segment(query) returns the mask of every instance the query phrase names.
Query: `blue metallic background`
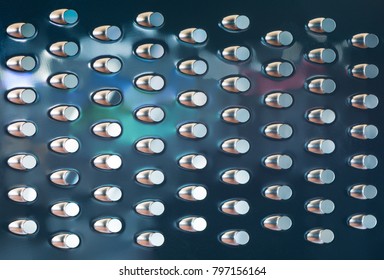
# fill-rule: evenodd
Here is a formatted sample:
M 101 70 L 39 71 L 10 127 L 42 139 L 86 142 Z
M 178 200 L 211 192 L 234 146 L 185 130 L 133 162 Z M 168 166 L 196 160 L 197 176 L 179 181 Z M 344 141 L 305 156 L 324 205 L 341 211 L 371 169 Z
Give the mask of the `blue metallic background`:
M 372 93 L 381 98 L 383 74 L 372 80 L 359 80 L 346 76 L 348 66 L 360 63 L 374 63 L 384 72 L 383 43 L 374 49 L 364 50 L 351 47 L 346 40 L 356 33 L 367 32 L 376 34 L 383 41 L 383 3 L 379 1 L 241 1 L 99 1 L 3 1 L 0 5 L 0 91 L 5 97 L 0 101 L 0 125 L 4 128 L 0 135 L 0 259 L 382 259 L 384 255 L 383 173 L 382 104 L 373 110 L 358 110 L 346 104 L 347 97 L 358 92 Z M 295 64 L 294 76 L 274 81 L 261 73 L 262 64 L 283 58 Z M 166 87 L 158 93 L 146 93 L 135 88 L 132 81 L 138 74 L 155 72 L 165 77 Z M 238 73 L 248 77 L 253 85 L 246 94 L 231 94 L 221 89 L 218 81 L 225 76 Z M 328 96 L 311 94 L 304 89 L 305 79 L 322 75 L 333 78 L 337 85 L 336 91 Z M 113 87 L 123 91 L 123 103 L 116 107 L 101 107 L 91 101 L 90 94 L 96 90 Z M 119 56 L 123 63 L 122 71 L 113 75 L 103 75 L 91 69 L 89 62 L 101 55 Z M 89 128 L 97 122 L 110 119 L 119 120 L 123 126 L 123 135 L 116 139 L 102 139 L 93 135 Z M 95 218 L 107 215 L 119 216 L 125 223 L 121 234 L 104 235 L 94 231 L 91 223 Z M 34 88 L 39 96 L 38 102 L 27 106 L 17 106 L 5 100 L 7 90 L 21 86 Z M 39 194 L 37 201 L 29 205 L 20 205 L 8 199 L 7 191 L 16 185 L 27 183 L 35 187 Z M 81 117 L 73 123 L 58 122 L 48 118 L 48 109 L 59 104 L 74 104 L 81 108 Z M 147 61 L 139 59 L 131 52 L 137 44 L 160 41 L 166 48 L 166 54 L 161 60 Z M 176 131 L 176 126 L 187 121 L 205 122 L 209 130 L 208 137 L 197 141 L 180 138 Z M 80 184 L 70 188 L 60 188 L 50 182 L 48 176 L 54 170 L 67 167 L 80 171 Z M 242 125 L 230 125 L 220 120 L 220 111 L 232 105 L 246 106 L 252 112 L 251 121 Z M 39 160 L 38 166 L 28 173 L 10 169 L 5 162 L 9 156 L 18 152 L 28 152 L 36 155 Z M 206 60 L 210 68 L 203 77 L 189 77 L 179 73 L 176 67 L 179 60 L 198 57 Z M 161 137 L 166 143 L 166 151 L 160 155 L 151 156 L 139 154 L 132 143 L 145 136 Z M 251 29 L 240 33 L 229 33 L 218 27 L 218 21 L 229 14 L 246 14 L 251 20 Z M 167 115 L 160 124 L 144 124 L 134 118 L 133 111 L 140 106 L 153 104 L 162 107 Z M 328 126 L 313 125 L 304 119 L 306 109 L 323 106 L 332 109 L 338 114 L 335 123 Z M 34 137 L 21 139 L 10 136 L 4 129 L 9 122 L 23 119 L 34 120 L 39 131 Z M 271 122 L 286 122 L 292 125 L 295 134 L 288 140 L 274 141 L 262 136 L 261 127 Z M 48 149 L 48 142 L 59 136 L 72 136 L 80 139 L 81 147 L 77 153 L 69 155 L 56 154 Z M 12 39 L 5 33 L 6 26 L 15 22 L 30 22 L 39 30 L 35 39 L 22 42 Z M 188 202 L 177 199 L 176 193 L 179 186 L 197 182 L 208 187 L 208 196 L 204 201 Z M 280 29 L 288 30 L 293 34 L 295 42 L 291 47 L 279 49 L 263 45 L 261 39 L 267 32 Z M 333 47 L 338 53 L 337 62 L 330 65 L 315 65 L 304 60 L 304 54 L 317 47 Z M 89 36 L 92 29 L 104 24 L 118 25 L 123 31 L 123 37 L 116 43 L 100 43 Z M 167 181 L 160 186 L 149 188 L 136 183 L 133 176 L 140 170 L 153 167 L 163 170 Z M 262 95 L 281 89 L 292 94 L 294 101 L 293 107 L 281 110 L 266 107 L 262 102 Z M 207 92 L 209 100 L 204 108 L 194 109 L 184 107 L 177 102 L 177 93 L 194 89 Z M 251 152 L 240 156 L 230 156 L 221 152 L 218 146 L 223 140 L 240 136 L 246 138 L 251 144 Z M 123 159 L 123 167 L 116 171 L 99 171 L 90 164 L 95 155 L 108 152 L 120 154 Z M 333 18 L 337 24 L 336 31 L 326 36 L 313 36 L 303 26 L 311 19 L 320 16 Z M 74 232 L 81 237 L 81 245 L 73 250 L 60 250 L 51 246 L 49 241 L 53 234 L 62 230 Z M 123 200 L 106 205 L 92 198 L 92 191 L 103 184 L 119 185 L 123 191 Z M 251 59 L 242 63 L 230 63 L 220 58 L 217 50 L 240 43 L 251 49 Z M 222 201 L 236 197 L 246 198 L 252 208 L 245 216 L 226 216 L 217 209 Z M 52 74 L 66 71 L 77 73 L 80 85 L 71 91 L 51 88 L 46 81 Z M 162 200 L 167 208 L 161 217 L 141 217 L 132 208 L 137 202 L 149 198 Z M 33 55 L 39 63 L 32 73 L 20 73 L 9 70 L 4 64 L 8 58 L 20 54 Z M 38 233 L 29 237 L 12 235 L 7 228 L 9 222 L 22 217 L 32 218 L 40 224 Z M 276 212 L 286 214 L 293 219 L 293 227 L 285 232 L 274 232 L 262 228 L 261 219 Z M 247 185 L 231 186 L 218 181 L 222 170 L 234 167 L 250 170 L 252 178 Z M 218 242 L 218 234 L 232 228 L 246 229 L 251 241 L 245 246 L 233 248 Z M 315 215 L 304 211 L 305 200 L 320 196 L 334 200 L 337 209 L 330 215 Z M 134 243 L 134 235 L 148 229 L 160 230 L 167 239 L 161 248 L 143 248 Z M 181 232 L 175 225 L 179 218 L 191 214 L 205 216 L 209 225 L 205 231 L 198 233 Z M 272 153 L 287 153 L 294 159 L 293 168 L 283 171 L 269 170 L 261 165 L 261 158 Z M 61 200 L 75 200 L 81 207 L 80 216 L 68 219 L 61 219 L 50 214 L 50 205 Z M 156 30 L 143 29 L 134 24 L 135 16 L 144 11 L 159 11 L 165 16 L 165 26 Z M 49 13 L 58 8 L 73 8 L 79 13 L 79 23 L 70 27 L 57 26 L 49 22 Z M 201 171 L 186 171 L 177 166 L 177 159 L 182 155 L 195 152 L 205 154 L 208 160 L 208 167 Z M 363 141 L 348 137 L 346 129 L 357 122 L 375 124 L 380 132 L 376 139 Z M 314 155 L 305 151 L 304 145 L 308 140 L 317 137 L 330 138 L 336 143 L 336 151 L 330 155 Z M 208 32 L 208 41 L 200 46 L 187 45 L 177 40 L 177 34 L 187 27 L 200 27 Z M 347 158 L 357 153 L 372 153 L 379 158 L 379 166 L 373 170 L 363 171 L 348 167 Z M 346 222 L 348 215 L 361 212 L 373 214 L 378 218 L 378 227 L 366 231 L 350 228 Z M 330 185 L 315 185 L 305 181 L 304 173 L 310 169 L 325 167 L 335 170 L 336 180 Z M 80 44 L 80 54 L 66 59 L 52 56 L 47 50 L 53 42 L 71 40 Z M 311 244 L 303 239 L 306 230 L 320 226 L 333 229 L 335 241 L 326 245 Z M 375 185 L 379 192 L 374 200 L 361 201 L 348 197 L 346 189 L 357 182 Z M 294 196 L 286 201 L 271 201 L 260 195 L 263 187 L 279 183 L 291 186 Z

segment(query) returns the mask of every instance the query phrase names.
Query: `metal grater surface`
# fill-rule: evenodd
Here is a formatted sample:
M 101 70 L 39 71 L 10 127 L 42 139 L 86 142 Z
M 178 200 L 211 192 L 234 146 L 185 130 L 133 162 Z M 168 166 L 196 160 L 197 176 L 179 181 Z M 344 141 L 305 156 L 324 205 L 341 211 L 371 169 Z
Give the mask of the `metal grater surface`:
M 381 86 L 383 82 L 383 55 L 382 4 L 378 1 L 263 1 L 221 1 L 216 3 L 204 1 L 99 1 L 23 1 L 1 2 L 0 35 L 0 90 L 3 96 L 0 105 L 2 131 L 0 135 L 0 259 L 383 259 L 383 200 L 381 164 L 383 159 Z

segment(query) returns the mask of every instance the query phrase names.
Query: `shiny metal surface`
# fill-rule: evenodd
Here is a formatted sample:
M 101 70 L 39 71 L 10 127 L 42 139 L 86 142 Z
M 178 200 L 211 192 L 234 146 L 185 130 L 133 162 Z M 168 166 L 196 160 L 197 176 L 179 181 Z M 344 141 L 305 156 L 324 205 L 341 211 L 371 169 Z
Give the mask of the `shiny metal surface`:
M 229 200 L 221 204 L 220 208 L 222 212 L 231 215 L 244 215 L 248 213 L 250 209 L 249 203 L 247 201 L 243 200 L 239 200 L 235 199 L 236 200 Z
M 221 145 L 222 150 L 228 153 L 233 154 L 245 154 L 249 151 L 250 147 L 250 146 L 249 142 L 245 139 L 240 139 L 237 138 L 233 139 L 229 139 L 223 142 Z
M 307 211 L 317 214 L 329 214 L 333 212 L 335 208 L 334 202 L 328 199 L 313 199 L 309 201 L 307 201 L 305 206 Z
M 103 58 L 99 58 L 92 63 L 92 65 L 93 69 L 101 73 L 109 74 L 114 73 L 116 73 L 120 71 L 122 66 L 122 63 L 118 58 L 114 57 L 101 57 Z
M 202 123 L 185 123 L 187 124 L 182 124 L 178 129 L 178 133 L 182 136 L 187 138 L 196 139 L 204 138 L 207 135 L 208 131 L 207 126 Z
M 36 93 L 33 89 L 27 88 L 17 88 L 19 89 L 14 89 L 9 91 L 7 94 L 7 99 L 11 102 L 15 104 L 25 105 L 26 104 L 31 104 L 35 102 L 37 98 L 37 94 Z
M 164 54 L 165 52 L 164 47 L 160 44 L 154 44 L 148 43 L 150 44 L 143 44 L 137 47 L 135 51 L 135 54 L 140 57 L 144 59 L 157 59 L 161 58 Z
M 221 82 L 221 84 L 222 88 L 228 92 L 233 93 L 238 93 L 245 92 L 249 90 L 251 86 L 251 84 L 248 78 L 240 76 L 232 76 L 234 77 L 230 77 L 224 78 Z
M 221 23 L 224 28 L 230 31 L 242 31 L 248 28 L 250 24 L 250 21 L 248 17 L 244 15 L 229 15 L 231 16 L 227 16 L 222 19 Z
M 70 217 L 74 217 L 78 215 L 80 211 L 80 207 L 76 203 L 72 202 L 61 202 L 54 204 L 51 208 L 51 213 L 56 216 L 65 218 Z
M 144 27 L 159 27 L 164 24 L 164 17 L 161 13 L 157 12 L 146 12 L 138 15 L 136 19 L 137 24 L 138 24 Z
M 330 154 L 334 152 L 335 148 L 335 144 L 332 140 L 328 139 L 314 139 L 307 143 L 306 144 L 306 149 L 310 152 L 318 154 Z
M 102 154 L 104 155 L 99 155 L 94 158 L 93 160 L 93 164 L 96 168 L 104 170 L 114 170 L 119 169 L 122 165 L 122 159 L 119 155 L 113 154 Z
M 377 77 L 379 73 L 379 70 L 377 66 L 373 64 L 367 64 L 366 63 L 362 64 L 354 65 L 350 70 L 351 75 L 356 78 L 363 79 L 373 79 Z
M 136 240 L 137 244 L 138 244 L 145 247 L 159 247 L 163 245 L 165 241 L 165 239 L 164 235 L 159 232 L 142 232 L 144 233 L 140 233 L 136 238 Z
M 279 123 L 273 123 L 266 126 L 265 127 L 263 131 L 265 136 L 275 139 L 286 139 L 291 137 L 293 133 L 293 129 L 292 128 L 289 124 Z
M 205 230 L 207 226 L 207 221 L 202 217 L 194 216 L 190 216 L 192 217 L 185 217 L 181 219 L 178 223 L 178 226 L 181 230 L 191 232 L 200 232 Z
M 355 95 L 350 98 L 350 102 L 353 107 L 360 109 L 374 109 L 378 106 L 379 102 L 379 100 L 377 96 L 373 94 L 359 94 Z
M 181 167 L 187 169 L 193 170 L 200 169 L 204 169 L 207 165 L 207 160 L 205 156 L 204 155 L 196 154 L 188 154 L 190 155 L 185 155 L 180 158 L 178 162 L 180 166 Z
M 271 107 L 278 108 L 287 108 L 291 106 L 293 102 L 293 98 L 289 93 L 285 93 L 278 92 L 274 93 L 270 93 L 267 95 L 266 95 L 264 100 L 265 104 Z
M 76 185 L 79 182 L 80 178 L 79 174 L 76 170 L 72 170 L 62 169 L 61 170 L 57 170 L 52 173 L 51 172 L 50 178 L 49 176 L 51 182 L 57 185 L 66 186 Z
M 377 127 L 375 125 L 363 124 L 358 124 L 360 125 L 355 125 L 350 128 L 349 129 L 349 133 L 352 137 L 363 140 L 370 139 L 375 139 L 378 135 L 379 132 Z
M 122 230 L 123 226 L 122 222 L 117 218 L 102 218 L 104 219 L 100 219 L 96 220 L 93 224 L 93 227 L 97 232 L 109 234 L 118 233 Z
M 188 91 L 186 92 L 182 92 L 178 97 L 178 101 L 183 105 L 189 107 L 200 107 L 204 106 L 207 102 L 208 101 L 208 97 L 204 92 L 198 91 Z
M 245 123 L 249 121 L 250 117 L 250 113 L 248 109 L 244 108 L 232 107 L 233 108 L 229 108 L 223 111 L 221 115 L 224 121 L 231 123 Z
M 331 124 L 335 121 L 336 117 L 336 115 L 334 111 L 330 109 L 313 109 L 308 111 L 307 111 L 306 115 L 308 120 L 309 121 L 313 123 L 320 124 Z
M 293 165 L 293 161 L 291 157 L 287 155 L 277 154 L 273 155 L 270 155 L 266 157 L 263 161 L 263 164 L 267 167 L 273 169 L 289 169 Z
M 64 137 L 53 140 L 50 144 L 50 148 L 54 151 L 58 153 L 66 154 L 69 153 L 74 153 L 78 151 L 80 147 L 80 145 L 77 139 L 73 138 L 69 138 Z
M 158 75 L 152 74 L 150 75 L 143 75 L 138 77 L 135 81 L 135 85 L 140 89 L 147 91 L 158 91 L 162 90 L 165 85 L 165 81 L 163 77 Z
M 366 215 L 367 214 L 357 214 L 350 217 L 349 216 L 348 223 L 353 228 L 365 230 L 366 229 L 371 229 L 375 228 L 377 224 L 377 220 L 376 217 L 370 214 Z
M 29 23 L 19 22 L 21 23 L 14 23 L 8 26 L 6 30 L 9 36 L 19 39 L 27 39 L 33 37 L 36 33 L 36 29 L 33 24 Z
M 142 139 L 136 143 L 136 149 L 141 152 L 143 153 L 150 154 L 158 154 L 163 152 L 165 148 L 165 144 L 164 141 L 158 138 L 144 138 L 146 139 Z
M 78 19 L 78 15 L 76 11 L 72 9 L 68 9 L 64 8 L 66 9 L 60 9 L 52 11 L 49 16 L 49 19 L 53 22 L 57 24 L 64 25 L 74 24 Z
M 75 42 L 67 41 L 60 41 L 62 42 L 57 42 L 51 45 L 49 49 L 49 51 L 53 54 L 57 56 L 64 57 L 71 57 L 76 55 L 79 51 L 79 47 Z
M 6 63 L 9 68 L 15 71 L 22 71 L 20 72 L 28 71 L 32 71 L 36 66 L 36 61 L 33 57 L 29 56 L 14 56 L 16 57 L 9 58 Z
M 67 121 L 74 121 L 78 119 L 80 115 L 80 112 L 78 108 L 74 106 L 64 105 L 60 106 L 58 106 L 51 109 L 49 113 L 51 117 L 52 118 L 58 121 L 66 122 Z
M 107 202 L 114 202 L 119 201 L 122 197 L 122 192 L 120 188 L 113 186 L 103 186 L 105 187 L 100 187 L 95 190 L 93 194 L 96 199 L 100 201 Z
M 181 41 L 192 44 L 200 44 L 204 43 L 207 39 L 208 37 L 207 33 L 204 29 L 198 28 L 188 28 L 181 31 L 180 30 L 179 36 L 178 36 Z
M 308 171 L 305 176 L 308 181 L 317 184 L 331 184 L 335 179 L 335 174 L 332 170 L 328 169 L 313 169 L 315 170 Z
M 249 234 L 245 231 L 241 230 L 230 230 L 223 233 L 220 238 L 221 242 L 222 242 L 225 244 L 233 246 L 245 245 L 249 242 L 250 238 Z
M 352 45 L 356 47 L 365 49 L 366 48 L 376 48 L 379 43 L 379 39 L 377 35 L 368 33 L 361 33 L 354 35 L 351 40 Z
M 27 220 L 18 220 L 11 222 L 8 226 L 9 231 L 17 235 L 30 235 L 35 234 L 38 228 L 37 224 L 35 221 L 25 219 Z
M 334 62 L 336 58 L 336 54 L 334 50 L 325 48 L 318 48 L 320 49 L 315 49 L 310 51 L 307 56 L 308 58 L 311 62 L 320 63 L 330 63 Z
M 221 178 L 222 181 L 228 184 L 238 185 L 239 184 L 246 184 L 249 182 L 250 178 L 250 174 L 247 170 L 237 169 L 229 169 L 231 170 L 227 170 L 222 173 Z
M 122 35 L 122 31 L 121 30 L 118 26 L 110 25 L 101 25 L 103 26 L 96 27 L 92 32 L 93 37 L 99 40 L 104 41 L 115 41 L 119 39 Z
M 122 93 L 118 90 L 112 89 L 104 89 L 106 90 L 101 90 L 97 91 L 92 94 L 92 100 L 96 103 L 100 105 L 107 106 L 115 106 L 119 105 L 122 101 L 123 97 Z
M 147 169 L 149 170 L 144 170 L 139 172 L 136 176 L 136 178 L 137 182 L 138 182 L 145 185 L 159 185 L 163 183 L 165 179 L 165 177 L 164 173 L 160 170 L 153 170 Z
M 263 189 L 262 194 L 267 198 L 275 200 L 287 200 L 291 198 L 293 193 L 291 188 L 289 186 L 285 185 L 271 185 L 273 186 L 269 186 Z
M 318 244 L 327 244 L 333 242 L 333 241 L 335 237 L 333 231 L 329 230 L 331 229 L 326 229 L 318 228 L 317 229 L 313 229 L 308 231 L 305 235 L 305 238 L 310 242 Z
M 334 81 L 334 80 L 327 78 L 316 78 L 309 81 L 308 81 L 307 85 L 307 89 L 311 92 L 319 94 L 329 94 L 333 93 L 336 89 L 336 84 Z
M 258 2 L 247 0 L 240 3 L 224 0 L 219 3 L 144 1 L 132 3 L 120 0 L 110 2 L 49 1 L 33 2 L 14 0 L 1 7 L 1 36 L 0 83 L 3 100 L 0 104 L 2 132 L 0 144 L 2 192 L 0 196 L 1 259 L 381 259 L 382 215 L 381 173 L 382 147 L 381 103 L 383 34 L 380 22 L 383 4 L 375 0 L 339 2 L 325 0 L 315 5 L 301 1 Z M 318 198 L 332 200 L 337 207 L 329 215 L 316 215 L 305 211 L 305 203 Z M 7 229 L 11 221 L 33 219 L 39 226 L 33 235 L 17 236 Z M 371 230 L 355 230 L 347 224 L 351 215 L 375 215 L 378 225 Z M 123 225 L 118 234 L 101 234 L 92 227 L 97 220 L 117 217 Z M 317 109 L 332 110 L 336 117 L 330 125 L 316 125 L 306 119 L 306 112 Z M 264 217 L 288 216 L 293 224 L 288 231 L 263 230 Z M 356 155 L 375 155 L 380 165 L 364 171 L 349 167 L 349 160 Z M 279 170 L 264 167 L 263 160 L 270 155 L 289 155 L 294 163 L 289 169 Z M 81 208 L 77 216 L 63 218 L 52 214 L 51 207 L 62 202 L 74 202 Z M 162 202 L 165 212 L 158 216 L 147 216 L 136 213 L 135 206 L 145 201 Z M 8 167 L 8 159 L 17 155 L 33 155 L 37 164 L 33 169 L 20 170 Z M 190 217 L 203 217 L 208 226 L 201 232 L 179 231 L 179 221 Z M 244 215 L 222 214 L 221 205 L 232 200 L 246 201 L 251 209 Z M 180 169 L 179 160 L 186 155 L 203 155 L 208 164 L 202 169 Z M 189 60 L 205 61 L 207 68 L 202 75 L 190 75 L 179 71 L 178 65 Z M 333 50 L 337 57 L 330 63 L 312 63 L 307 54 L 319 49 Z M 118 155 L 122 163 L 118 169 L 97 168 L 93 160 L 104 155 Z M 204 124 L 205 137 L 185 137 L 179 133 L 180 126 L 191 123 Z M 332 140 L 335 149 L 327 149 L 315 140 Z M 120 67 L 110 67 L 104 58 L 120 60 Z M 160 120 L 150 113 L 148 107 L 159 108 Z M 319 62 L 327 58 L 323 51 L 313 53 Z M 35 67 L 15 57 L 33 58 Z M 74 111 L 57 110 L 62 106 L 76 107 Z M 319 153 L 308 152 L 307 144 L 313 141 L 311 148 Z M 95 126 L 115 123 L 110 129 Z M 105 159 L 96 164 L 108 165 Z
M 292 221 L 288 216 L 280 215 L 274 215 L 264 218 L 263 222 L 262 223 L 265 228 L 268 229 L 276 231 L 284 231 L 289 230 L 292 226 Z
M 62 249 L 72 249 L 77 248 L 80 244 L 80 239 L 78 235 L 71 233 L 60 233 L 52 237 L 51 242 L 52 245 L 57 248 Z
M 35 189 L 31 187 L 25 186 L 21 186 L 23 187 L 19 187 L 11 189 L 8 193 L 8 196 L 11 200 L 16 202 L 27 203 L 35 201 L 38 195 Z
M 376 198 L 378 191 L 376 187 L 372 185 L 358 184 L 360 185 L 355 185 L 349 188 L 348 193 L 351 197 L 363 200 Z
M 159 201 L 145 201 L 138 203 L 135 207 L 135 211 L 139 214 L 146 216 L 159 216 L 163 214 L 165 210 L 165 207 L 163 203 Z
M 178 196 L 182 199 L 190 201 L 199 201 L 204 200 L 207 196 L 207 189 L 203 186 L 189 186 L 191 185 L 183 187 L 178 191 Z
M 208 69 L 208 65 L 207 64 L 204 60 L 197 59 L 195 60 L 185 60 L 180 62 L 178 66 L 179 71 L 183 73 L 183 74 L 192 75 L 202 75 L 206 73 Z
M 135 114 L 136 118 L 141 121 L 144 122 L 152 123 L 156 123 L 160 122 L 165 118 L 165 114 L 163 110 L 159 107 L 153 106 L 147 106 L 149 107 L 144 107 L 137 110 Z
M 75 74 L 69 73 L 59 73 L 52 75 L 49 80 L 50 85 L 53 87 L 60 89 L 72 89 L 77 87 L 79 82 L 78 78 Z
M 161 13 L 157 12 L 145 12 L 139 14 L 136 19 L 137 24 L 138 24 L 143 27 L 153 28 L 162 26 L 164 23 L 164 17 Z
M 267 75 L 271 77 L 278 78 L 284 78 L 288 77 L 293 74 L 294 69 L 291 63 L 287 62 L 273 62 L 268 64 L 267 64 L 264 69 L 266 74 Z
M 120 136 L 122 132 L 122 128 L 119 122 L 102 122 L 96 124 L 92 127 L 92 131 L 95 135 L 106 138 L 115 138 Z
M 23 121 L 19 122 L 16 122 L 12 123 L 7 126 L 7 130 L 10 135 L 18 137 L 29 137 L 33 136 L 37 132 L 37 128 L 35 124 L 31 122 Z
M 378 160 L 376 156 L 372 155 L 371 155 L 360 154 L 352 156 L 349 160 L 349 165 L 354 168 L 366 170 L 367 169 L 372 169 L 376 168 L 378 164 Z
M 334 31 L 336 27 L 336 23 L 332 18 L 328 18 L 321 17 L 310 20 L 307 25 L 307 26 L 309 29 L 310 30 L 317 33 L 330 33 Z
M 221 53 L 223 58 L 224 58 L 227 60 L 236 62 L 241 61 L 239 62 L 248 60 L 251 54 L 250 55 L 250 51 L 247 47 L 241 46 L 232 46 L 224 49 L 223 49 Z
M 38 162 L 35 156 L 31 154 L 18 154 L 12 156 L 7 160 L 8 166 L 14 169 L 26 171 L 35 168 Z
M 293 41 L 293 35 L 289 31 L 285 31 L 280 30 L 276 31 L 273 31 L 266 34 L 264 38 L 265 42 L 271 45 L 280 47 L 282 46 L 286 46 L 290 45 Z

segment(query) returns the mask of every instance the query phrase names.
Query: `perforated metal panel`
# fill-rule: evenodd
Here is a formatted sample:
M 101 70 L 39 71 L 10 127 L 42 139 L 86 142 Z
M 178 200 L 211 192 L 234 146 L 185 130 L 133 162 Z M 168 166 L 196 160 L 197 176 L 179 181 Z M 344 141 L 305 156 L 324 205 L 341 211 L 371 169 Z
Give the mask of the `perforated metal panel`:
M 378 1 L 275 1 L 271 2 L 243 1 L 222 1 L 215 3 L 204 1 L 41 1 L 37 3 L 17 1 L 2 1 L 0 23 L 0 89 L 3 96 L 0 106 L 2 131 L 0 135 L 1 181 L 0 212 L 0 259 L 383 259 L 382 173 L 382 116 L 381 92 L 382 74 L 375 71 L 383 68 L 382 4 Z M 285 186 L 276 195 L 272 186 Z M 191 195 L 189 186 L 206 188 L 199 188 Z M 107 195 L 105 187 L 118 187 L 111 190 Z M 21 193 L 27 187 L 36 191 Z

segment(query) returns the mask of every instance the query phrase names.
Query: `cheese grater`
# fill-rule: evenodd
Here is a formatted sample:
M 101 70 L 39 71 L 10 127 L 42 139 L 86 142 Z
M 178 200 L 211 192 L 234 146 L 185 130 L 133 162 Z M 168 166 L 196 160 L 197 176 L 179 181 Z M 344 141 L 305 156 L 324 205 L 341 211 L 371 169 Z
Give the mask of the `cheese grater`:
M 1 136 L 0 259 L 382 259 L 383 216 L 380 205 L 383 200 L 380 171 L 382 159 L 380 85 L 382 81 L 382 30 L 380 24 L 382 4 L 377 1 L 344 1 L 337 3 L 326 0 L 309 3 L 305 1 L 286 2 L 222 1 L 216 3 L 164 1 L 93 1 L 89 3 L 74 1 L 42 1 L 38 3 L 17 1 L 2 4 L 1 19 L 1 123 L 3 130 Z

